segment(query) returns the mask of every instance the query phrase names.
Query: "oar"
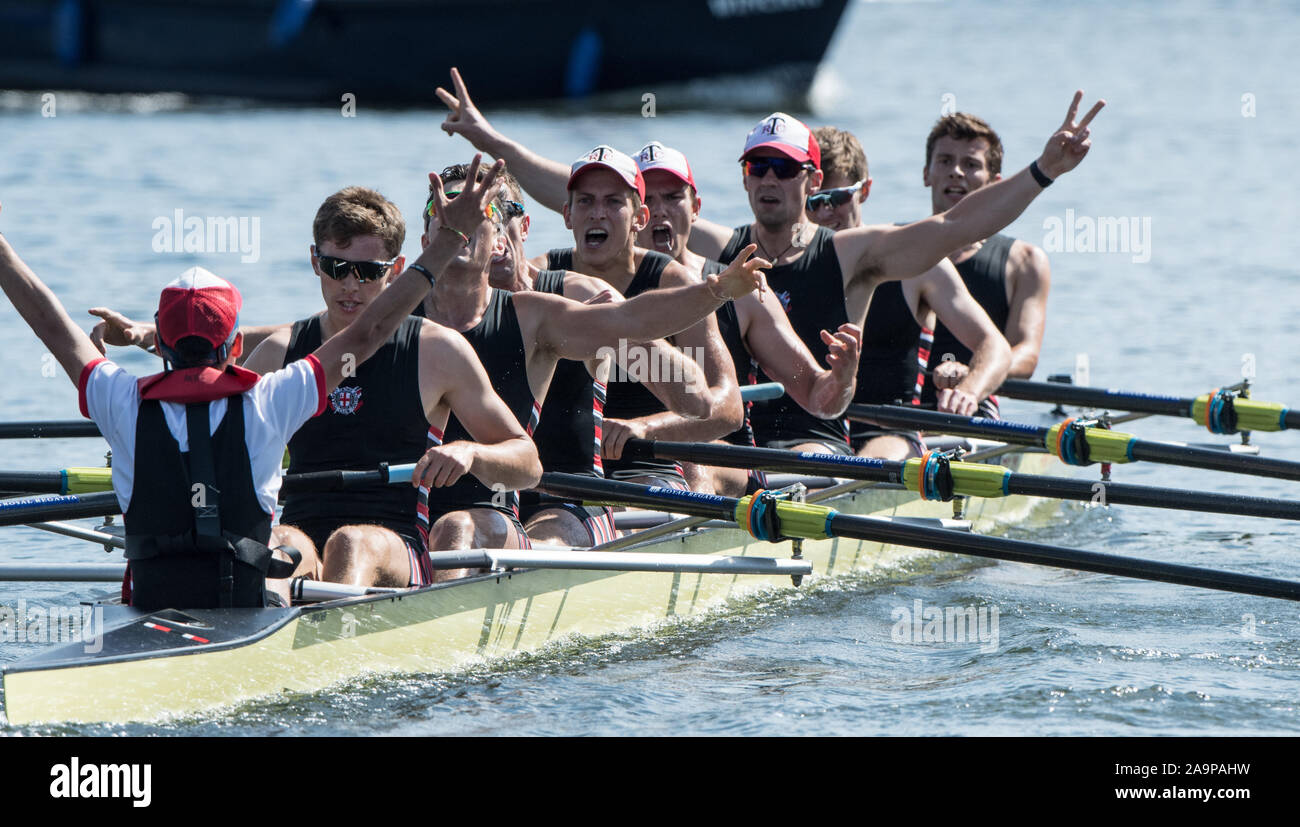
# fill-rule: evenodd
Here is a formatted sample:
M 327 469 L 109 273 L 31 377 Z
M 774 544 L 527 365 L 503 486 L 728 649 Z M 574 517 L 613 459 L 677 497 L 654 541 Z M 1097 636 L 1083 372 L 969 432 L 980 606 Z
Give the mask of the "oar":
M 25 421 L 0 423 L 0 439 L 24 438 L 98 437 L 102 434 L 94 423 L 87 420 L 66 420 L 64 421 Z
M 771 382 L 758 384 L 742 386 L 740 390 L 742 401 L 747 402 L 776 399 L 781 397 L 786 392 L 782 383 Z
M 1193 447 L 1179 443 L 1142 440 L 1130 434 L 1093 427 L 1082 427 L 1071 420 L 1049 427 L 1045 427 L 1007 421 L 966 417 L 904 406 L 862 405 L 849 405 L 846 415 L 852 419 L 874 422 L 882 425 L 993 439 L 1044 448 L 1068 464 L 1085 466 L 1096 462 L 1121 463 L 1141 461 L 1300 481 L 1300 462 Z
M 1292 410 L 1285 405 L 1242 397 L 1222 388 L 1193 398 L 1184 398 L 1120 390 L 1077 386 L 1063 383 L 1008 379 L 996 393 L 1003 396 L 1025 400 L 1094 408 L 1106 408 L 1190 419 L 1218 434 L 1230 434 L 1242 431 L 1275 431 L 1300 427 L 1300 410 Z
M 1267 597 L 1300 601 L 1300 583 L 1271 578 L 1133 558 L 897 522 L 870 517 L 842 514 L 824 506 L 780 500 L 774 501 L 749 496 L 739 499 L 659 487 L 649 487 L 596 478 L 550 472 L 543 474 L 541 484 L 547 491 L 590 501 L 623 503 L 731 521 L 760 539 L 844 537 L 1052 567 L 1099 573 Z
M 115 515 L 121 513 L 115 494 L 109 490 L 97 493 L 31 498 L 0 501 L 0 527 L 50 521 Z M 282 484 L 281 493 L 348 490 L 380 484 L 410 483 L 414 463 L 392 466 L 382 464 L 376 469 L 364 471 L 334 470 L 287 475 Z M 50 472 L 50 479 L 57 479 L 60 472 Z M 105 485 L 111 484 L 111 478 L 105 478 Z M 91 469 L 105 472 L 111 469 Z
M 31 494 L 81 494 L 112 489 L 111 468 L 70 468 L 47 472 L 0 471 L 0 492 Z M 288 493 L 299 492 L 347 490 L 371 485 L 404 482 L 410 482 L 414 463 L 392 466 L 383 463 L 376 469 L 363 471 L 347 470 L 332 470 L 285 475 L 281 490 Z
M 789 451 L 710 443 L 684 443 L 630 439 L 623 448 L 623 457 L 671 459 L 709 465 L 809 474 L 829 474 L 840 477 L 898 484 L 922 495 L 923 499 L 949 500 L 955 495 L 989 498 L 1016 495 L 1238 515 L 1245 516 L 1300 520 L 1300 501 L 1221 494 L 1188 490 L 1015 473 L 1005 466 L 986 463 L 951 461 L 944 464 L 937 459 L 915 458 L 904 461 L 808 452 L 796 453 Z

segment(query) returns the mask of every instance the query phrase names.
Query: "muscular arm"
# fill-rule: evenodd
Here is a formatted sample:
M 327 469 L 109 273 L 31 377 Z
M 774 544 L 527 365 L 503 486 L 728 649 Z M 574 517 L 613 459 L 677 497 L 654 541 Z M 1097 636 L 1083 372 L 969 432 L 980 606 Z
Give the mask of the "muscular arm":
M 1042 189 L 1027 167 L 1014 175 L 970 193 L 946 212 L 901 227 L 885 226 L 864 227 L 837 233 L 834 242 L 846 283 L 857 278 L 877 276 L 894 279 L 904 279 L 924 273 L 953 251 L 986 238 L 1000 231 L 1018 217 Z M 1052 180 L 1071 170 L 1080 163 L 1090 148 L 1088 124 L 1105 104 L 1100 100 L 1077 125 L 1074 120 L 1083 93 L 1077 91 L 1062 126 L 1053 134 L 1036 162 L 1042 173 Z
M 1036 368 L 1043 338 L 1047 303 L 1051 280 L 1049 263 L 1046 254 L 1039 248 L 1018 240 L 1010 251 L 1008 261 L 1009 313 L 1004 334 L 1011 349 L 1010 366 L 1007 376 L 1018 378 L 1030 378 Z
M 698 360 L 703 368 L 707 387 L 699 388 L 697 396 L 707 402 L 707 415 L 699 419 L 689 419 L 670 411 L 635 419 L 638 435 L 650 439 L 689 441 L 705 441 L 721 437 L 739 428 L 743 421 L 743 409 L 734 368 L 718 331 L 715 317 L 711 312 L 705 319 L 674 337 L 675 344 L 690 354 L 699 354 Z M 665 287 L 689 285 L 697 281 L 687 269 L 675 263 L 664 270 L 660 283 Z
M 857 325 L 845 324 L 833 336 L 822 330 L 823 339 L 831 349 L 828 357 L 832 370 L 821 367 L 795 332 L 779 302 L 759 302 L 749 295 L 735 303 L 747 347 L 766 375 L 781 383 L 794 401 L 815 417 L 831 420 L 840 416 L 851 401 L 856 387 L 856 376 L 861 346 L 861 333 Z
M 665 286 L 619 303 L 583 304 L 557 296 L 534 292 L 516 295 L 516 306 L 527 310 L 526 333 L 538 347 L 549 349 L 560 357 L 578 360 L 590 358 L 602 349 L 616 349 L 620 340 L 639 342 L 674 335 L 710 317 L 724 302 L 723 297 L 742 297 L 763 284 L 760 267 L 767 263 L 759 259 L 751 259 L 744 253 L 722 273 L 698 281 L 676 263 L 670 267 L 681 269 L 679 286 Z
M 421 329 L 420 372 L 421 395 L 428 421 L 437 425 L 446 421 L 444 410 L 449 408 L 473 438 L 473 442 L 449 443 L 472 453 L 468 471 L 487 487 L 499 484 L 509 491 L 536 486 L 542 471 L 535 445 L 494 390 L 478 357 L 463 337 L 432 322 L 426 321 Z
M 54 293 L 45 285 L 19 256 L 4 237 L 0 235 L 0 287 L 15 309 L 58 362 L 74 384 L 79 383 L 82 372 L 86 365 L 101 358 L 101 354 L 91 341 L 89 336 L 75 324 Z

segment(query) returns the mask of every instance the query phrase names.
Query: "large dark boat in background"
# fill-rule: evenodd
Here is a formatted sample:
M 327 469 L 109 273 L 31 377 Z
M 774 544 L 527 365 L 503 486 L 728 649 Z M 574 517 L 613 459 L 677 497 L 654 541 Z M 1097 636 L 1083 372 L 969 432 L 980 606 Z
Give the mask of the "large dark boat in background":
M 478 101 L 495 103 L 587 98 L 613 92 L 653 92 L 703 81 L 742 81 L 734 87 L 773 90 L 787 98 L 805 95 L 848 0 L 659 0 L 647 3 L 601 2 L 558 3 L 535 0 L 0 0 L 0 88 L 38 91 L 68 89 L 110 93 L 178 92 L 195 96 L 235 97 L 334 106 L 348 93 L 367 105 L 429 104 L 435 86 L 448 84 L 447 67 L 460 66 Z

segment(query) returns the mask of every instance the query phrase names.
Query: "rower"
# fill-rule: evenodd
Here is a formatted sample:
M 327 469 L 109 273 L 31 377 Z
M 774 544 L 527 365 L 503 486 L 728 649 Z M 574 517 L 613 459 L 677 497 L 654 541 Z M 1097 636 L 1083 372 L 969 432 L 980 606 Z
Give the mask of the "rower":
M 1045 252 L 1037 246 L 999 234 L 969 245 L 949 256 L 967 287 L 1006 338 L 1012 350 L 1008 377 L 1029 378 L 1036 368 L 1042 342 L 1050 283 L 1050 266 Z M 942 117 L 932 129 L 927 139 L 923 182 L 930 188 L 933 214 L 947 210 L 974 191 L 1001 179 L 1003 148 L 999 136 L 984 120 L 964 112 Z M 936 384 L 956 378 L 971 364 L 971 350 L 940 320 L 931 352 L 929 368 L 935 372 Z M 982 415 L 997 417 L 997 397 L 990 397 Z M 934 397 L 934 386 L 926 384 L 923 402 Z
M 364 470 L 383 464 L 421 463 L 427 479 L 447 486 L 464 475 L 528 486 L 537 476 L 536 449 L 493 390 L 481 365 L 462 339 L 443 327 L 412 316 L 403 321 L 370 361 L 359 365 L 331 394 L 326 412 L 298 430 L 289 443 L 289 474 L 335 469 Z M 308 353 L 338 331 L 347 329 L 383 292 L 404 261 L 400 255 L 406 224 L 398 208 L 376 191 L 351 186 L 327 198 L 315 214 L 310 260 L 327 307 L 320 313 L 279 328 L 251 356 L 246 367 L 265 374 Z M 360 490 L 290 494 L 286 499 L 276 538 L 303 550 L 305 561 L 320 561 L 302 574 L 326 581 L 368 586 L 421 586 L 435 581 L 416 521 L 418 494 L 416 488 L 377 484 Z M 472 423 L 475 439 L 428 448 L 426 432 L 444 428 L 450 412 Z M 460 257 L 487 262 L 493 242 L 487 237 L 482 250 L 463 247 Z
M 756 242 L 760 253 L 775 261 L 768 282 L 782 300 L 794 328 L 814 356 L 824 359 L 826 346 L 819 337 L 821 329 L 851 321 L 863 324 L 874 290 L 883 282 L 921 275 L 939 263 L 951 251 L 991 235 L 1013 221 L 1052 180 L 1077 166 L 1090 149 L 1088 125 L 1105 103 L 1100 101 L 1080 120 L 1075 121 L 1083 92 L 1077 92 L 1059 129 L 1052 135 L 1040 156 L 1024 171 L 973 194 L 950 210 L 907 225 L 862 226 L 837 232 L 811 224 L 806 212 L 807 199 L 823 185 L 819 147 L 807 125 L 780 111 L 763 119 L 749 132 L 740 158 L 754 222 L 733 230 L 704 219 L 697 221 L 689 241 L 692 251 L 727 262 L 737 250 Z M 804 450 L 820 450 L 825 439 L 834 439 L 850 451 L 845 423 L 813 419 L 788 398 L 754 405 L 753 419 L 760 443 Z
M 933 403 L 943 412 L 974 415 L 978 405 L 1003 383 L 1011 352 L 1004 338 L 966 288 L 952 265 L 946 258 L 921 275 L 901 281 L 884 281 L 874 292 L 865 321 L 863 351 L 859 367 L 854 402 L 862 404 L 919 403 L 936 318 L 968 346 L 970 368 L 953 384 L 944 384 Z M 852 133 L 825 125 L 814 131 L 821 157 L 822 187 L 808 199 L 808 212 L 818 224 L 838 232 L 862 226 L 861 208 L 870 192 L 867 158 L 858 139 Z M 922 454 L 925 446 L 917 432 L 888 429 L 855 421 L 850 428 L 852 444 L 859 455 L 898 460 Z M 945 372 L 939 382 L 951 377 Z
M 822 341 L 828 346 L 827 362 L 831 369 L 821 367 L 792 329 L 788 318 L 778 302 L 760 302 L 748 295 L 717 310 L 718 328 L 740 377 L 749 385 L 757 381 L 757 370 L 784 386 L 792 399 L 813 416 L 828 419 L 841 416 L 853 397 L 862 332 L 857 326 L 846 322 L 833 334 L 821 330 Z M 724 265 L 689 251 L 688 240 L 702 204 L 689 162 L 682 152 L 652 141 L 635 156 L 645 182 L 650 221 L 638 234 L 638 245 L 670 256 L 693 272 L 703 275 L 722 271 Z M 767 487 L 761 472 L 689 464 L 682 465 L 694 488 L 736 497 L 752 489 Z M 756 446 L 747 403 L 744 426 L 721 440 L 732 444 Z
M 490 287 L 490 261 L 477 266 L 459 260 L 450 264 L 424 303 L 425 316 L 461 333 L 473 347 L 514 416 L 532 433 L 560 359 L 586 360 L 596 357 L 601 351 L 616 351 L 620 338 L 647 343 L 695 325 L 725 302 L 761 286 L 763 261 L 743 255 L 724 272 L 704 280 L 624 302 L 587 305 L 537 289 L 512 293 Z M 481 547 L 516 548 L 529 542 L 519 521 L 518 496 L 511 485 L 487 485 L 467 480 L 438 492 L 421 492 L 421 517 L 429 521 L 428 543 L 439 549 Z M 469 169 L 458 166 L 445 169 L 440 178 L 449 193 L 464 185 Z M 494 248 L 500 257 L 508 246 L 503 218 L 507 207 L 498 201 Z M 574 175 L 613 174 L 606 159 L 583 160 Z M 571 461 L 589 463 L 595 437 L 585 444 L 573 444 Z M 426 211 L 426 240 L 438 229 L 439 219 L 437 211 Z M 460 424 L 454 420 L 448 424 L 447 437 L 459 433 Z M 590 398 L 560 401 L 561 405 L 591 404 Z M 430 432 L 431 443 L 441 436 Z M 599 284 L 588 283 L 599 292 Z
M 262 377 L 232 364 L 244 344 L 235 323 L 243 301 L 233 285 L 201 268 L 190 268 L 162 291 L 157 317 L 159 347 L 167 361 L 164 372 L 138 380 L 101 355 L 89 337 L 74 324 L 58 300 L 21 259 L 5 239 L 0 236 L 0 287 L 77 386 L 83 413 L 98 425 L 114 453 L 113 487 L 123 510 L 131 572 L 123 596 L 142 609 L 267 606 L 265 577 L 284 577 L 294 568 L 290 561 L 271 559 L 271 525 L 280 483 L 280 460 L 290 436 L 304 422 L 326 409 L 329 393 L 381 346 L 429 289 L 430 281 L 463 246 L 463 239 L 484 237 L 483 207 L 493 190 L 498 163 L 477 191 L 450 208 L 439 193 L 438 205 L 447 211 L 447 228 L 416 262 L 360 314 L 360 319 L 300 360 Z M 438 389 L 451 392 L 454 370 L 438 375 Z
M 600 447 L 606 388 L 607 368 L 602 360 L 579 361 L 559 359 L 533 434 L 544 470 L 600 478 L 604 476 Z M 493 258 L 489 281 L 492 287 L 514 293 L 531 290 L 559 295 L 588 304 L 623 300 L 620 294 L 600 279 L 562 270 L 540 270 L 527 260 L 524 246 L 532 221 L 526 211 L 523 193 L 516 180 L 507 173 L 504 207 L 505 244 Z M 531 543 L 588 547 L 611 541 L 618 536 L 611 507 L 545 500 L 538 491 L 520 491 L 519 518 Z
M 572 270 L 601 278 L 628 298 L 667 286 L 698 284 L 699 278 L 667 256 L 636 246 L 633 239 L 648 221 L 643 179 L 634 160 L 608 146 L 598 146 L 569 167 L 539 156 L 495 131 L 474 105 L 458 72 L 452 69 L 455 96 L 441 88 L 436 92 L 451 111 L 442 128 L 509 162 L 522 187 L 540 203 L 564 215 L 566 226 L 574 232 L 575 245 L 533 261 L 539 268 Z M 636 381 L 645 374 L 623 377 L 632 381 L 612 381 L 608 389 L 602 443 L 605 472 L 616 479 L 681 488 L 688 487 L 676 461 L 622 458 L 622 448 L 629 438 L 699 441 L 719 438 L 738 429 L 743 422 L 743 412 L 734 369 L 713 315 L 673 337 L 673 344 L 693 356 L 705 370 L 706 383 L 672 375 L 678 370 L 659 371 L 659 383 Z M 643 347 L 625 335 L 618 343 L 630 350 Z

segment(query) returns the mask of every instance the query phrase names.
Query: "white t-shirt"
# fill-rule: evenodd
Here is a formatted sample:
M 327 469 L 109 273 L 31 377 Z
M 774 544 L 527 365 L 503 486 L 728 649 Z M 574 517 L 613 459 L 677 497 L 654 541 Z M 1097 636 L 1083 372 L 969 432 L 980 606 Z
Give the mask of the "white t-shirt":
M 274 516 L 281 482 L 281 466 L 287 442 L 303 423 L 322 412 L 328 401 L 323 370 L 315 357 L 310 355 L 264 376 L 242 396 L 246 440 L 254 486 L 260 505 L 267 514 Z M 133 490 L 136 430 L 140 401 L 138 379 L 107 359 L 88 364 L 80 380 L 79 391 L 82 413 L 97 424 L 113 452 L 113 487 L 123 514 L 128 510 Z M 164 401 L 160 403 L 169 432 L 177 440 L 181 453 L 188 452 L 188 437 L 184 404 Z M 219 399 L 209 404 L 210 432 L 215 432 L 227 411 L 227 399 Z

